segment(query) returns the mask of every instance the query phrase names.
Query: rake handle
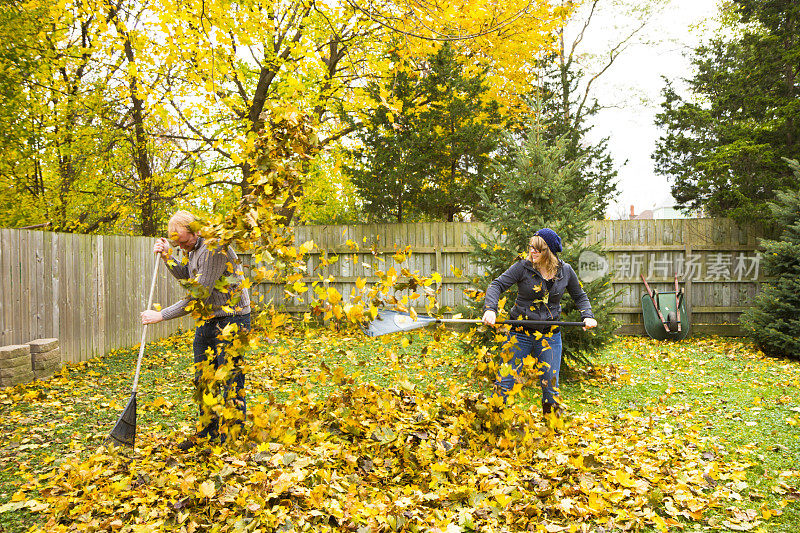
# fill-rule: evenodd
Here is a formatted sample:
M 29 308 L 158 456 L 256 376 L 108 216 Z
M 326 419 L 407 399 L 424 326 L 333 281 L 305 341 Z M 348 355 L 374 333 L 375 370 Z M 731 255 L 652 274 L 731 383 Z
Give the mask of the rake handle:
M 549 321 L 531 320 L 503 320 L 501 321 L 497 321 L 496 324 L 504 324 L 526 326 L 582 326 L 586 325 L 582 322 Z M 436 319 L 435 323 L 482 323 L 482 319 Z
M 147 323 L 143 327 L 139 353 L 137 363 L 132 389 L 132 394 L 137 394 L 139 377 L 144 352 L 147 328 Z M 156 258 L 150 288 L 147 306 L 146 309 L 150 309 L 152 305 L 154 296 L 154 291 L 156 283 L 156 278 L 160 259 L 159 254 L 156 254 Z

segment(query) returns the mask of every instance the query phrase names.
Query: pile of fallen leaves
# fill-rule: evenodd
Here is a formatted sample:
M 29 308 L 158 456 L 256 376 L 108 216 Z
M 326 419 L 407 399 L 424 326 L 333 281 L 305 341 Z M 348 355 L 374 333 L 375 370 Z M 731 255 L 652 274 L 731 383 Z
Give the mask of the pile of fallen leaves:
M 100 447 L 84 449 L 32 480 L 10 502 L 47 514 L 43 531 L 396 531 L 592 531 L 597 525 L 616 530 L 636 530 L 649 525 L 663 530 L 678 520 L 718 525 L 712 509 L 726 507 L 741 497 L 737 492 L 748 465 L 735 463 L 692 423 L 692 413 L 678 406 L 659 406 L 646 413 L 567 416 L 565 427 L 553 430 L 544 423 L 538 408 L 529 410 L 516 407 L 501 409 L 498 401 L 454 386 L 449 394 L 439 394 L 405 381 L 401 387 L 383 387 L 353 379 L 335 370 L 327 373 L 334 387 L 325 397 L 317 397 L 304 385 L 284 401 L 272 400 L 250 405 L 250 438 L 234 447 L 203 446 L 193 452 L 179 453 L 163 436 L 139 440 L 144 445 L 129 452 Z
M 598 406 L 591 412 L 567 411 L 563 427 L 551 427 L 542 419 L 536 391 L 531 392 L 535 408 L 513 405 L 503 410 L 486 385 L 469 374 L 475 363 L 457 349 L 457 337 L 434 338 L 430 333 L 368 339 L 325 330 L 297 330 L 248 354 L 248 436 L 232 446 L 205 445 L 184 454 L 174 447 L 181 436 L 167 429 L 194 422 L 197 407 L 191 400 L 190 338 L 162 341 L 149 347 L 142 388 L 140 433 L 135 450 L 105 448 L 102 443 L 122 406 L 113 399 L 129 386 L 130 372 L 116 371 L 121 359 L 132 365 L 134 357 L 102 358 L 68 368 L 49 381 L 1 392 L 0 470 L 22 469 L 25 481 L 0 503 L 0 513 L 38 512 L 41 531 L 450 531 L 607 531 L 680 529 L 693 524 L 702 528 L 759 531 L 786 505 L 756 496 L 749 478 L 759 468 L 753 455 L 740 453 L 708 431 L 713 404 L 701 410 L 704 393 L 694 398 L 671 383 L 661 382 L 659 395 L 645 397 L 626 409 Z M 667 358 L 674 377 L 689 376 L 704 391 L 714 385 L 701 373 L 714 357 L 740 360 L 755 373 L 787 383 L 781 400 L 794 389 L 798 369 L 780 369 L 733 344 L 729 352 L 714 344 L 697 347 L 709 354 L 699 361 L 687 342 L 666 349 L 646 340 L 620 340 L 614 347 L 650 361 Z M 640 368 L 609 363 L 576 372 L 574 385 L 625 390 L 657 377 Z M 783 477 L 772 488 L 793 501 L 797 490 Z

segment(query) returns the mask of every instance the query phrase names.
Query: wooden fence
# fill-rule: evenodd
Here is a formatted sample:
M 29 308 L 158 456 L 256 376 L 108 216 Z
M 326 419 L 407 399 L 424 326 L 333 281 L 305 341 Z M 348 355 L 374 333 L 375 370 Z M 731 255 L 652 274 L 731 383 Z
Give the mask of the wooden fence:
M 62 361 L 79 362 L 115 349 L 130 347 L 140 343 L 142 328 L 138 313 L 146 307 L 154 261 L 151 238 L 138 237 L 80 235 L 18 230 L 0 230 L 0 266 L 2 273 L 0 280 L 0 345 L 18 344 L 41 338 L 59 337 Z M 153 301 L 168 304 L 182 297 L 183 290 L 161 265 Z M 172 334 L 179 327 L 191 327 L 191 319 L 180 319 L 148 327 L 148 338 L 152 339 Z
M 652 287 L 661 291 L 673 290 L 675 273 L 679 276 L 696 332 L 738 335 L 741 331 L 736 324 L 739 314 L 749 306 L 763 277 L 757 243 L 764 230 L 754 227 L 740 227 L 728 219 L 666 219 L 652 220 L 595 221 L 591 223 L 585 244 L 600 243 L 605 251 L 600 257 L 581 258 L 575 266 L 580 276 L 590 276 L 598 267 L 612 272 L 612 289 L 621 293 L 616 318 L 622 326 L 620 333 L 643 334 L 640 297 L 645 291 L 639 274 L 644 275 Z M 309 257 L 305 282 L 321 281 L 349 297 L 358 278 L 376 282 L 375 271 L 404 267 L 428 276 L 435 271 L 442 275 L 440 306 L 456 307 L 464 303 L 463 291 L 482 270 L 469 262 L 469 234 L 489 233 L 489 228 L 480 223 L 407 223 L 348 226 L 305 226 L 295 228 L 295 244 L 311 241 L 317 246 Z M 311 297 L 307 292 L 303 300 L 284 300 L 284 286 L 266 284 L 256 289 L 267 299 L 284 306 L 289 312 L 306 310 Z M 401 265 L 393 259 L 394 254 L 408 246 L 413 252 Z
M 468 261 L 470 248 L 468 236 L 486 228 L 482 223 L 419 223 L 369 224 L 354 226 L 300 226 L 294 228 L 296 246 L 311 240 L 316 246 L 309 254 L 306 266 L 306 275 L 302 281 L 308 284 L 319 281 L 338 290 L 346 300 L 354 293 L 356 281 L 361 277 L 369 283 L 378 281 L 375 271 L 387 271 L 393 267 L 398 274 L 403 267 L 429 277 L 435 271 L 443 277 L 438 305 L 454 307 L 463 303 L 463 289 L 470 284 L 470 279 L 483 271 Z M 284 300 L 284 285 L 266 283 L 256 288 L 256 292 L 291 312 L 306 311 L 312 298 L 311 292 L 306 292 L 301 299 Z M 411 250 L 401 264 L 394 259 L 394 254 L 407 249 Z M 409 291 L 400 291 L 398 298 L 411 295 Z M 246 263 L 248 256 L 242 257 Z
M 59 337 L 64 361 L 82 361 L 114 349 L 135 346 L 142 336 L 138 314 L 145 306 L 153 265 L 152 238 L 78 235 L 16 230 L 0 230 L 0 345 L 24 343 L 36 338 Z M 598 259 L 593 257 L 574 265 L 582 278 L 603 267 L 613 272 L 613 288 L 622 292 L 617 315 L 625 333 L 641 333 L 641 272 L 657 290 L 670 290 L 675 272 L 682 278 L 695 332 L 737 333 L 736 318 L 751 302 L 763 278 L 758 251 L 759 228 L 739 228 L 732 221 L 715 219 L 600 221 L 592 223 L 586 243 L 601 243 L 607 251 Z M 296 245 L 313 240 L 317 247 L 309 254 L 304 282 L 319 281 L 335 288 L 346 298 L 353 292 L 357 279 L 376 281 L 375 271 L 406 268 L 427 276 L 438 271 L 442 277 L 439 305 L 453 308 L 463 303 L 463 291 L 481 271 L 469 262 L 469 235 L 489 229 L 480 223 L 420 223 L 347 226 L 303 226 L 295 228 Z M 287 299 L 283 284 L 262 284 L 253 291 L 289 311 L 306 311 L 309 299 Z M 182 289 L 162 266 L 159 270 L 155 301 L 167 305 L 182 297 Z M 168 335 L 180 327 L 192 327 L 189 318 L 149 327 L 150 338 Z M 393 256 L 408 247 L 412 252 L 403 263 L 397 263 Z
M 737 324 L 739 315 L 750 306 L 760 284 L 764 279 L 758 242 L 766 232 L 762 227 L 741 227 L 728 219 L 662 219 L 658 220 L 593 221 L 585 243 L 600 243 L 606 251 L 604 255 L 612 274 L 613 289 L 622 293 L 616 317 L 623 326 L 620 333 L 643 333 L 641 309 L 641 297 L 645 292 L 640 275 L 644 275 L 651 287 L 660 291 L 673 291 L 675 273 L 685 291 L 685 298 L 695 333 L 715 333 L 725 335 L 740 335 L 741 331 Z

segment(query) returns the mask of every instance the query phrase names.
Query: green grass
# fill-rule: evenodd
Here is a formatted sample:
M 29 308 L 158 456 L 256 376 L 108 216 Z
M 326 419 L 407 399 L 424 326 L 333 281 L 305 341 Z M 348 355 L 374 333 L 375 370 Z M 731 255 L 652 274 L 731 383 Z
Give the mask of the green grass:
M 796 459 L 800 456 L 800 363 L 759 357 L 749 345 L 738 340 L 694 339 L 675 343 L 630 338 L 618 340 L 597 358 L 595 368 L 578 370 L 560 387 L 570 413 L 592 413 L 613 418 L 622 412 L 637 412 L 643 421 L 679 433 L 686 427 L 700 427 L 716 444 L 720 453 L 751 464 L 740 485 L 741 509 L 755 509 L 762 517 L 762 508 L 779 510 L 782 514 L 760 524 L 758 531 L 789 533 L 797 531 L 800 520 L 800 476 Z M 456 349 L 457 343 L 447 334 L 446 342 L 436 343 L 430 331 L 372 339 L 307 329 L 264 344 L 249 355 L 248 400 L 252 404 L 275 398 L 279 401 L 298 394 L 326 395 L 334 388 L 333 381 L 352 380 L 446 394 L 456 384 L 463 389 L 490 392 L 488 381 L 468 376 L 472 358 Z M 51 380 L 0 391 L 0 506 L 10 501 L 22 483 L 102 444 L 129 398 L 137 349 L 118 351 L 85 363 L 69 366 Z M 196 407 L 191 398 L 191 338 L 187 335 L 148 345 L 138 396 L 138 443 L 167 438 L 175 442 L 193 430 Z M 0 532 L 20 532 L 41 522 L 41 515 L 24 510 L 0 513 Z M 518 400 L 525 405 L 538 405 L 540 392 L 526 387 Z M 726 511 L 718 508 L 720 528 Z M 326 384 L 319 384 L 321 374 L 326 376 Z
M 620 411 L 650 412 L 656 403 L 672 407 L 674 415 L 654 421 L 657 425 L 672 425 L 676 432 L 687 426 L 699 426 L 709 438 L 716 439 L 719 449 L 737 459 L 751 464 L 742 488 L 742 508 L 782 509 L 783 514 L 763 526 L 763 531 L 794 532 L 800 530 L 800 471 L 797 466 L 800 455 L 800 363 L 758 356 L 749 345 L 738 340 L 712 339 L 689 339 L 678 343 L 662 343 L 646 339 L 630 339 L 619 341 L 598 358 L 598 365 L 612 365 L 613 370 L 622 370 L 621 379 L 565 382 L 563 393 L 570 401 L 570 407 L 577 412 L 607 411 L 611 415 Z

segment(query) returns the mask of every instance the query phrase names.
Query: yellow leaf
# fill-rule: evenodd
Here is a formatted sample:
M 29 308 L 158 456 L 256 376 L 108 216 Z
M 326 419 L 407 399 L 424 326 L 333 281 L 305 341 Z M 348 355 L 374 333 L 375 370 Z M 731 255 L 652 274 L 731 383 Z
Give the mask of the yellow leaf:
M 636 486 L 635 482 L 631 478 L 628 472 L 622 469 L 618 469 L 616 473 L 614 479 L 621 485 L 627 488 L 631 488 Z
M 307 241 L 302 244 L 299 249 L 299 250 L 301 254 L 305 254 L 312 250 L 314 246 L 314 244 L 313 240 L 311 241 Z
M 295 430 L 289 429 L 283 433 L 281 440 L 284 444 L 289 445 L 293 444 L 297 438 L 297 434 Z
M 336 289 L 332 287 L 327 287 L 327 298 L 329 303 L 333 305 L 338 304 L 341 300 L 341 294 Z
M 204 391 L 203 396 L 203 402 L 206 406 L 211 407 L 215 406 L 219 403 L 218 399 L 214 394 L 210 393 L 205 393 Z
M 213 481 L 209 480 L 203 482 L 199 487 L 198 493 L 200 497 L 209 498 L 213 497 L 216 493 L 216 489 Z
M 666 523 L 661 517 L 656 514 L 655 513 L 652 517 L 653 521 L 655 524 L 656 528 L 660 531 L 664 532 L 668 531 L 668 527 Z
M 223 329 L 220 335 L 223 339 L 231 339 L 238 331 L 238 324 L 234 323 L 228 323 Z
M 308 290 L 308 288 L 304 282 L 298 280 L 293 283 L 292 288 L 294 292 L 302 294 Z

